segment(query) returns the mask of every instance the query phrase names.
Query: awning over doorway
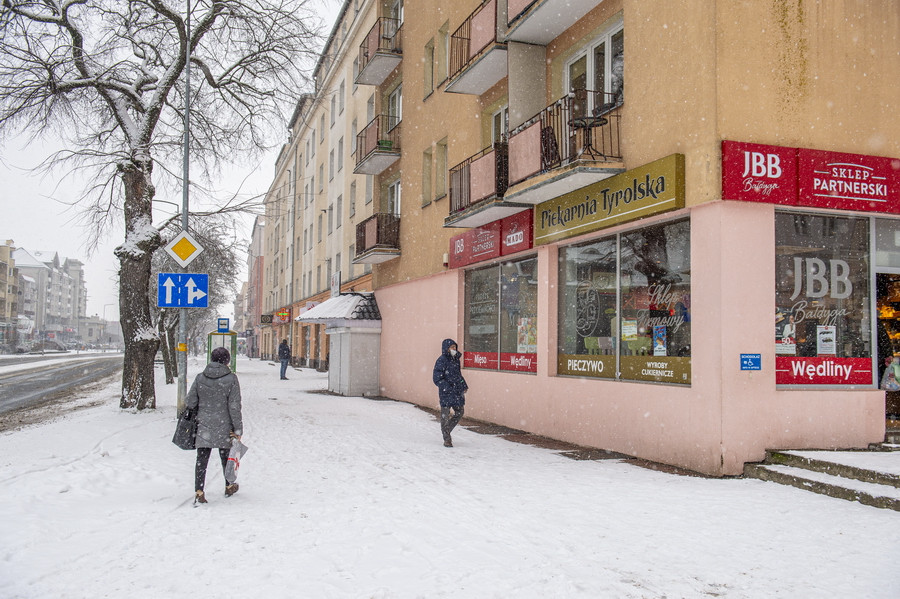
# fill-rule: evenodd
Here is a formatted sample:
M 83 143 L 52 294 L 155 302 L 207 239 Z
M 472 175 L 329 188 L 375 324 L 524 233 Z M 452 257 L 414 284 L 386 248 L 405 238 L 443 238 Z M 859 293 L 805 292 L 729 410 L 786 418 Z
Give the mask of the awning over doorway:
M 338 296 L 331 298 L 296 317 L 295 321 L 300 322 L 323 323 L 331 327 L 349 326 L 356 327 L 380 327 L 381 316 L 373 293 L 350 292 L 352 293 L 343 293 Z

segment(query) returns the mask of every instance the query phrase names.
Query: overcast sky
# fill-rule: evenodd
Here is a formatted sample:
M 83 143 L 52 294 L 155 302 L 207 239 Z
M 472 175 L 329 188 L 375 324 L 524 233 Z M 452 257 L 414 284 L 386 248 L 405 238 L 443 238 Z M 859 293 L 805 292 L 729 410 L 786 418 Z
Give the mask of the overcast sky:
M 85 263 L 85 280 L 88 291 L 87 314 L 118 320 L 117 261 L 113 252 L 124 236 L 121 228 L 111 233 L 96 247 L 86 247 L 87 233 L 78 221 L 79 211 L 69 206 L 83 189 L 83 182 L 67 178 L 61 185 L 58 178 L 42 178 L 29 172 L 54 151 L 60 149 L 52 143 L 34 143 L 26 148 L 22 139 L 12 139 L 0 145 L 0 216 L 0 241 L 13 240 L 16 246 L 32 251 L 57 251 L 61 258 L 76 258 Z M 227 171 L 231 175 L 221 182 L 220 191 L 234 192 L 240 187 L 242 197 L 265 194 L 272 180 L 277 148 L 252 166 L 238 166 Z M 325 35 L 329 33 L 342 3 L 338 0 L 316 0 L 323 8 L 320 14 L 326 20 Z M 157 224 L 172 212 L 161 205 L 154 207 L 154 217 Z M 239 237 L 248 238 L 253 217 L 248 217 Z M 231 316 L 232 306 L 224 307 L 222 316 Z M 181 195 L 177 199 L 180 209 Z

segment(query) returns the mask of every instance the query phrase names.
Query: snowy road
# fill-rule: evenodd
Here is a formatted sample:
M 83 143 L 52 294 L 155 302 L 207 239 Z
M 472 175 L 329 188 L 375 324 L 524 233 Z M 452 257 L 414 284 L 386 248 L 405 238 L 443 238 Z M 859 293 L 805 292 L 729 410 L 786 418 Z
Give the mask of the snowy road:
M 108 397 L 103 405 L 71 413 L 64 419 L 0 436 L 0 598 L 72 597 L 185 598 L 643 598 L 859 598 L 900 596 L 895 557 L 900 546 L 900 514 L 755 480 L 715 480 L 663 474 L 614 460 L 574 461 L 551 451 L 465 430 L 454 433 L 455 449 L 442 448 L 438 425 L 430 415 L 408 404 L 324 395 L 326 376 L 306 369 L 281 382 L 274 364 L 241 359 L 238 370 L 244 392 L 245 441 L 250 447 L 240 473 L 241 492 L 226 500 L 221 472 L 212 467 L 207 486 L 209 505 L 191 508 L 193 455 L 170 444 L 174 423 L 174 387 L 159 386 L 160 410 L 144 415 L 117 410 L 117 383 L 85 402 Z M 476 389 L 467 401 L 478 401 Z
M 89 354 L 80 356 L 70 355 L 50 358 L 37 356 L 0 362 L 0 414 L 34 403 L 52 401 L 71 392 L 72 388 L 99 380 L 122 369 L 122 354 Z

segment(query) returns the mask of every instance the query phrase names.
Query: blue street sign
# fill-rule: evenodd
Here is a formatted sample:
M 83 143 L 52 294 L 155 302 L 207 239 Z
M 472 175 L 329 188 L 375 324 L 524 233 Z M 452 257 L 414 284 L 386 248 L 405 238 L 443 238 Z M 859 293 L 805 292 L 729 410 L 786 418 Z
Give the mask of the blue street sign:
M 217 333 L 227 333 L 230 331 L 229 318 L 217 318 L 218 324 Z
M 761 370 L 761 354 L 740 354 L 740 360 L 741 370 Z
M 193 308 L 208 308 L 209 275 L 194 273 L 158 273 L 158 307 Z

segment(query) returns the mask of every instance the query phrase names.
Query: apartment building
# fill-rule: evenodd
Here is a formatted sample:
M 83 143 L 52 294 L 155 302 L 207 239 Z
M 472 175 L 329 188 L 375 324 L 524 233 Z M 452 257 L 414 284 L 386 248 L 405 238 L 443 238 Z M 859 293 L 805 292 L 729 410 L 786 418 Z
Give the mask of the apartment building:
M 83 272 L 83 263 L 77 259 L 61 258 L 57 252 L 49 251 L 29 251 L 23 248 L 16 248 L 13 254 L 20 276 L 33 279 L 35 295 L 33 321 L 33 332 L 34 340 L 51 340 L 62 342 L 82 340 L 83 335 L 79 328 L 86 316 L 87 289 Z
M 880 442 L 897 411 L 878 388 L 883 362 L 898 351 L 900 300 L 900 122 L 893 109 L 900 89 L 900 4 L 879 0 L 858 9 L 844 3 L 763 3 L 728 0 L 497 0 L 451 3 L 434 0 L 376 3 L 357 60 L 354 82 L 371 118 L 358 130 L 352 173 L 372 177 L 374 213 L 356 225 L 355 264 L 372 264 L 372 281 L 382 318 L 380 381 L 383 395 L 424 405 L 437 403 L 429 373 L 443 338 L 454 337 L 463 351 L 470 416 L 536 433 L 716 475 L 740 475 L 744 463 L 763 459 L 765 448 L 852 448 Z M 333 143 L 328 97 L 317 94 L 300 129 L 326 131 L 316 156 L 304 155 L 303 183 L 313 181 L 317 212 L 304 225 L 313 236 L 334 195 L 319 188 Z
M 296 365 L 327 369 L 329 346 L 324 324 L 302 322 L 302 313 L 331 297 L 333 291 L 371 291 L 371 265 L 352 262 L 357 253 L 357 224 L 374 214 L 375 176 L 354 170 L 357 151 L 356 139 L 375 114 L 376 97 L 372 88 L 354 83 L 359 67 L 359 48 L 374 26 L 379 7 L 372 1 L 348 0 L 342 7 L 314 73 L 316 91 L 300 100 L 288 125 L 289 141 L 282 148 L 276 163 L 276 174 L 266 200 L 263 318 L 272 322 L 261 333 L 260 355 L 272 358 L 281 339 L 289 339 Z
M 13 240 L 7 240 L 5 244 L 0 245 L 0 347 L 15 343 L 17 338 L 17 328 L 19 312 L 19 300 L 18 271 L 15 264 L 14 254 L 15 246 Z

